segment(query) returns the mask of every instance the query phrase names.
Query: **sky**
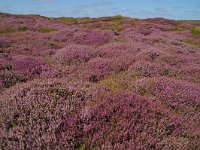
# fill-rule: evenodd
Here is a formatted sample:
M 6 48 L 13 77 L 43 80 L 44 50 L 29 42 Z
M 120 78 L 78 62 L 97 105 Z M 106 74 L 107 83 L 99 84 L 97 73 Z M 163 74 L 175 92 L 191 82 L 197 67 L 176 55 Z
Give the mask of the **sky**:
M 15 14 L 37 14 L 50 17 L 95 17 L 112 16 L 119 15 L 131 17 L 136 18 L 148 18 L 161 17 L 170 19 L 183 20 L 200 20 L 200 0 L 0 0 L 0 12 L 3 12 Z

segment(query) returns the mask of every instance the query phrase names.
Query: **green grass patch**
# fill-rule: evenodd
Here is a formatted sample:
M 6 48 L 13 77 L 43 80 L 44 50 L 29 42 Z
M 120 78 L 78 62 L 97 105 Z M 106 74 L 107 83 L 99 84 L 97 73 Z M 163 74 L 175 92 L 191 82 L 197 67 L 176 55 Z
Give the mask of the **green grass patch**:
M 191 33 L 195 36 L 200 36 L 200 28 L 193 28 L 192 30 L 191 28 Z
M 48 33 L 56 31 L 56 29 L 52 28 L 42 28 L 38 29 L 39 32 L 44 33 Z
M 133 82 L 138 79 L 138 77 L 135 73 L 131 73 L 131 74 L 127 72 L 121 72 L 117 74 L 114 74 L 105 79 L 104 79 L 100 81 L 99 80 L 99 84 L 104 85 L 102 86 L 106 86 L 113 92 L 119 92 L 123 91 L 130 92 L 134 90 L 128 86 L 127 83 L 129 82 Z
M 100 81 L 100 84 L 106 86 L 107 86 L 113 91 L 117 91 L 122 90 L 120 84 L 120 78 L 115 76 L 111 76 L 113 77 L 110 77 L 106 79 Z
M 119 74 L 115 75 L 112 75 L 109 77 L 98 82 L 101 83 L 99 84 L 106 86 L 111 90 L 114 92 L 121 91 L 123 91 L 127 89 L 123 84 L 122 82 L 124 81 L 123 76 L 124 78 L 123 74 Z
M 16 32 L 16 30 L 14 29 L 7 28 L 9 29 L 1 30 L 0 29 L 0 34 L 11 34 Z

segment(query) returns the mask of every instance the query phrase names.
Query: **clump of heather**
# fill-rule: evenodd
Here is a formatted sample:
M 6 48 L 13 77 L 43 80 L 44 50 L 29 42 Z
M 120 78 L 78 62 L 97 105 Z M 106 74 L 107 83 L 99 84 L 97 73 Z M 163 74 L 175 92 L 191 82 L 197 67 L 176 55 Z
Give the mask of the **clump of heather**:
M 61 138 L 66 141 L 71 141 L 75 144 L 73 148 L 80 148 L 109 149 L 171 149 L 175 145 L 179 148 L 187 148 L 187 143 L 189 142 L 187 138 L 182 137 L 183 132 L 182 131 L 181 121 L 180 121 L 174 117 L 167 114 L 167 110 L 163 108 L 158 104 L 149 99 L 141 97 L 132 93 L 120 93 L 122 94 L 111 95 L 104 97 L 100 98 L 98 103 L 92 108 L 90 107 L 86 107 L 83 109 L 80 117 L 74 116 L 73 119 L 67 119 L 61 130 L 62 134 Z M 172 140 L 176 138 L 176 140 L 171 143 L 166 142 L 166 140 Z M 72 140 L 76 136 L 76 141 Z
M 137 56 L 136 55 L 136 60 L 142 60 L 140 59 L 145 60 L 151 62 L 158 62 L 160 61 L 162 57 L 167 55 L 166 52 L 164 52 L 157 48 L 149 48 L 149 49 L 139 52 Z
M 86 66 L 86 71 L 89 71 L 85 74 L 87 74 L 92 78 L 96 78 L 98 80 L 105 78 L 105 77 L 113 74 L 123 72 L 121 71 L 126 71 L 129 67 L 134 61 L 134 60 L 131 56 L 127 55 L 125 55 L 123 56 L 113 57 L 109 59 L 109 58 L 98 57 L 91 59 L 88 63 L 87 68 Z
M 59 77 L 61 71 L 58 69 L 47 65 L 43 65 L 45 66 L 42 66 L 40 76 L 39 74 L 40 78 L 52 78 Z
M 73 37 L 75 44 L 86 45 L 97 45 L 97 46 L 99 45 L 106 44 L 113 36 L 112 32 L 108 31 L 104 32 L 105 31 L 98 31 L 92 30 L 86 29 L 88 30 L 83 30 L 81 33 L 81 31 L 74 34 L 74 37 Z
M 125 55 L 125 54 L 133 56 L 134 55 L 139 51 L 135 45 L 130 43 L 123 43 L 116 42 L 112 43 L 106 44 L 97 48 L 96 51 L 97 55 L 101 57 L 108 57 L 108 58 L 112 57 L 116 56 L 114 57 Z
M 64 43 L 64 45 L 68 44 L 69 43 L 73 43 L 74 41 L 73 42 L 73 37 L 76 32 L 80 32 L 78 31 L 81 30 L 76 27 L 69 27 L 65 28 L 61 28 L 61 30 L 56 32 L 52 32 L 51 34 L 45 35 L 45 39 L 50 39 L 48 40 L 52 39 L 53 42 L 60 43 Z
M 145 77 L 151 77 L 162 76 L 166 76 L 170 75 L 171 71 L 169 67 L 166 65 L 165 64 L 153 63 L 145 61 L 138 61 L 132 65 L 129 69 L 129 71 L 133 71 L 140 76 Z
M 186 82 L 186 81 L 177 80 L 165 77 L 161 77 L 157 78 L 149 78 L 138 80 L 138 81 L 134 83 L 134 87 L 138 90 L 142 87 L 146 92 L 150 93 L 156 97 L 159 101 L 161 101 L 168 107 L 175 111 L 180 111 L 193 112 L 198 111 L 200 102 L 200 96 L 199 89 L 200 91 L 200 86 Z
M 33 57 L 21 55 L 18 55 L 13 57 L 11 62 L 12 68 L 14 71 L 26 76 L 27 76 L 31 78 L 34 76 L 38 76 L 40 74 L 42 65 L 44 65 L 44 61 L 43 60 L 36 57 Z
M 169 103 L 169 105 L 172 109 L 174 108 L 176 109 L 181 108 L 186 110 L 188 107 L 188 109 L 192 109 L 193 111 L 198 110 L 198 109 L 200 102 L 200 92 L 199 94 L 200 87 L 195 85 L 193 85 L 183 81 L 179 81 L 171 80 L 163 78 L 164 79 L 160 78 L 162 79 L 156 81 L 153 86 L 152 89 L 155 89 L 157 92 L 159 99 Z
M 64 48 L 57 50 L 54 56 L 53 57 L 53 58 L 57 63 L 66 64 L 64 65 L 77 64 L 84 63 L 91 59 L 91 58 L 95 56 L 93 48 L 89 46 L 79 45 L 72 45 L 68 46 Z
M 0 123 L 1 143 L 1 147 L 4 149 L 15 149 L 16 147 L 19 149 L 55 149 L 70 148 L 74 139 L 65 143 L 63 145 L 58 143 L 62 142 L 62 130 L 65 124 L 66 120 L 73 122 L 73 120 L 77 118 L 75 116 L 68 118 L 69 114 L 73 112 L 79 111 L 86 101 L 90 100 L 91 96 L 86 89 L 82 89 L 61 81 L 51 80 L 44 81 L 37 80 L 23 84 L 19 84 L 12 88 L 7 90 L 1 95 L 0 100 L 0 115 L 1 125 Z
M 155 27 L 154 28 L 154 24 L 144 24 L 140 25 L 137 25 L 135 31 L 136 32 L 145 36 L 149 36 L 150 35 L 154 32 L 156 31 L 160 31 L 160 29 Z
M 11 66 L 8 60 L 7 59 L 6 57 L 5 59 L 3 58 L 4 59 L 0 58 L 0 71 L 5 70 L 10 70 L 11 68 Z
M 190 138 L 194 140 L 197 139 L 198 141 L 199 137 L 198 136 L 200 132 L 199 127 L 199 120 L 200 116 L 199 112 L 200 100 L 200 86 L 198 85 L 189 83 L 185 81 L 180 81 L 164 77 L 159 77 L 161 78 L 156 78 L 141 80 L 139 83 L 141 84 L 136 85 L 137 89 L 137 91 L 142 91 L 147 95 L 148 92 L 148 95 L 154 96 L 155 99 L 159 101 L 168 108 L 172 111 L 172 113 L 182 116 L 183 116 L 185 129 L 183 129 L 189 133 L 185 134 L 192 137 Z
M 200 83 L 200 65 L 195 64 L 191 65 L 193 64 L 186 66 L 181 68 L 177 70 L 177 77 L 184 80 L 190 81 L 196 83 Z
M 90 79 L 88 80 L 92 80 L 94 77 L 97 81 L 98 80 L 102 78 L 111 74 L 113 70 L 112 65 L 113 64 L 111 60 L 110 59 L 97 57 L 98 58 L 95 58 L 91 59 L 88 63 L 88 68 Z
M 20 74 L 16 73 L 12 71 L 4 70 L 6 71 L 0 71 L 0 88 L 1 92 L 0 93 L 5 89 L 10 87 L 18 83 L 27 81 L 27 77 L 24 76 Z
M 112 67 L 114 72 L 117 73 L 121 72 L 122 71 L 127 71 L 131 64 L 132 64 L 136 61 L 135 60 L 132 56 L 133 55 L 125 54 L 123 56 L 115 57 L 112 58 L 113 65 Z

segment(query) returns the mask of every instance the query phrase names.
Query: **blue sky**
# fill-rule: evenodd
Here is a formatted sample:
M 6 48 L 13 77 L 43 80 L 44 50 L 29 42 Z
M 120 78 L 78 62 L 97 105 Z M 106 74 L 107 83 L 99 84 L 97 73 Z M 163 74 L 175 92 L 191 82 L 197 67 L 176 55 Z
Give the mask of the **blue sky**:
M 0 12 L 5 12 L 19 14 L 38 14 L 46 16 L 55 17 L 59 17 L 63 16 L 70 17 L 96 17 L 107 16 L 120 15 L 132 17 L 137 18 L 143 18 L 162 17 L 172 19 L 183 19 L 196 20 L 200 20 L 200 0 L 0 0 Z

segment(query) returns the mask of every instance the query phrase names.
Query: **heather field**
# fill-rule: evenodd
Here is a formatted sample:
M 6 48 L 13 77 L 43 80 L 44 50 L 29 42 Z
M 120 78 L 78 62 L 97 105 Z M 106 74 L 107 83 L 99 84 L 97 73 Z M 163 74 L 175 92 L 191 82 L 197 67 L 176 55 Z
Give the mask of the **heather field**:
M 0 13 L 0 149 L 5 150 L 100 150 L 200 150 L 200 21 L 178 21 L 161 18 L 147 19 L 139 19 L 119 16 L 96 18 L 49 18 L 37 15 L 15 15 Z

